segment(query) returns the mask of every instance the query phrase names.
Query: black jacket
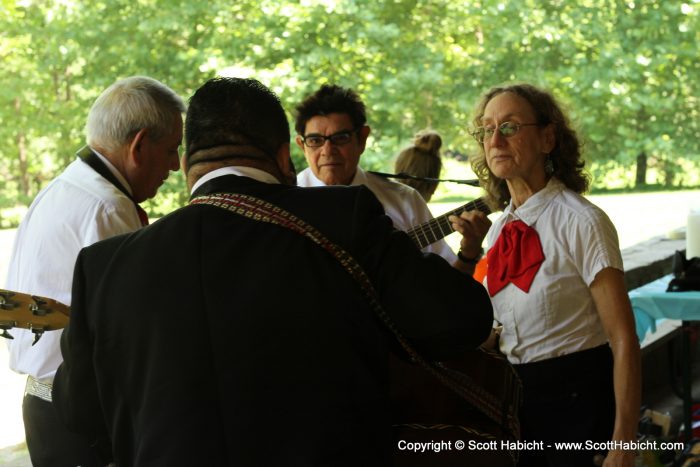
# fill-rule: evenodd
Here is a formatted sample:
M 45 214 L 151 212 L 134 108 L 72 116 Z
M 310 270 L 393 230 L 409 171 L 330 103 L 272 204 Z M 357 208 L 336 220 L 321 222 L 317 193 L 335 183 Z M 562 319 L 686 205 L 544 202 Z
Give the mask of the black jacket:
M 281 227 L 258 222 L 213 206 L 189 205 L 135 233 L 106 240 L 82 250 L 75 268 L 71 322 L 61 338 L 64 361 L 54 380 L 54 404 L 66 426 L 89 437 L 109 439 L 118 466 L 239 465 L 243 466 L 388 465 L 392 451 L 388 408 L 388 354 L 395 341 L 368 306 L 356 283 L 326 251 L 302 236 Z M 436 255 L 421 253 L 404 233 L 394 230 L 376 198 L 364 187 L 300 188 L 262 183 L 230 174 L 205 183 L 195 195 L 217 192 L 244 193 L 275 203 L 315 226 L 357 259 L 372 280 L 384 307 L 399 329 L 429 358 L 450 358 L 485 341 L 493 321 L 489 298 L 482 286 L 460 273 Z

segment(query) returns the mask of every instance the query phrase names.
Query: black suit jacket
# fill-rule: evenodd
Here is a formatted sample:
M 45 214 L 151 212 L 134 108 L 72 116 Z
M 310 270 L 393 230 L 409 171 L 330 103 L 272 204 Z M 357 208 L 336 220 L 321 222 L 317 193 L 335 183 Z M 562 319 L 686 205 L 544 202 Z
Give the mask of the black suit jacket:
M 213 206 L 190 204 L 138 232 L 100 242 L 82 251 L 75 268 L 71 321 L 62 338 L 63 363 L 54 380 L 54 404 L 67 427 L 95 439 L 110 438 L 117 465 L 216 465 L 267 466 L 388 465 L 392 451 L 388 413 L 388 353 L 394 340 L 368 306 L 355 282 L 328 253 L 307 239 L 284 228 L 254 221 Z M 349 252 L 362 264 L 399 329 L 429 358 L 446 358 L 475 347 L 487 338 L 493 319 L 489 298 L 481 285 L 453 269 L 440 256 L 422 254 L 404 233 L 394 230 L 376 198 L 364 187 L 301 188 L 263 183 L 229 174 L 206 183 L 195 195 L 217 192 L 245 193 L 270 201 L 308 221 Z

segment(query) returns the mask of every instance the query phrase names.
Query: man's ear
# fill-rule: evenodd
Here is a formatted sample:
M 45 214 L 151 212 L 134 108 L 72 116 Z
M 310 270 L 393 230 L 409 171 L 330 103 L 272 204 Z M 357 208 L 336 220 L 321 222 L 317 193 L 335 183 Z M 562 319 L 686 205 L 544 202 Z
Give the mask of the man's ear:
M 275 157 L 278 166 L 287 184 L 292 185 L 296 185 L 296 170 L 291 159 L 289 143 L 284 143 L 279 148 Z
M 139 166 L 143 163 L 143 146 L 147 133 L 147 129 L 144 128 L 138 131 L 134 137 L 129 145 L 129 151 L 128 158 L 134 165 Z
M 361 152 L 365 150 L 366 142 L 371 130 L 369 126 L 365 125 L 359 130 L 357 135 L 358 137 L 358 141 L 361 148 Z

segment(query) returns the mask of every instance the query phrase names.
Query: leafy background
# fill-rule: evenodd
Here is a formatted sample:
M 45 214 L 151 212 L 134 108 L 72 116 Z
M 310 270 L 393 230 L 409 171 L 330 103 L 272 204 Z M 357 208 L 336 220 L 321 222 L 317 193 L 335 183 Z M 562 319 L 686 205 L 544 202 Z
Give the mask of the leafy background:
M 101 91 L 118 78 L 138 74 L 153 76 L 187 97 L 207 79 L 217 75 L 256 77 L 279 94 L 289 113 L 291 123 L 293 106 L 323 83 L 336 83 L 356 89 L 367 103 L 372 135 L 361 165 L 369 169 L 390 170 L 395 156 L 419 129 L 431 127 L 442 133 L 446 155 L 464 161 L 475 148 L 469 137 L 470 115 L 480 95 L 495 84 L 523 80 L 551 89 L 566 106 L 585 141 L 588 164 L 596 190 L 642 188 L 646 185 L 671 187 L 700 186 L 700 106 L 698 101 L 700 81 L 700 0 L 674 1 L 552 0 L 548 1 L 362 0 L 233 1 L 136 0 L 0 0 L 0 227 L 17 221 L 9 212 L 18 206 L 26 206 L 43 186 L 71 161 L 84 140 L 83 127 L 89 106 Z M 181 174 L 170 177 L 159 196 L 148 205 L 152 216 L 160 215 L 187 201 Z M 306 166 L 297 148 L 293 154 L 298 168 Z

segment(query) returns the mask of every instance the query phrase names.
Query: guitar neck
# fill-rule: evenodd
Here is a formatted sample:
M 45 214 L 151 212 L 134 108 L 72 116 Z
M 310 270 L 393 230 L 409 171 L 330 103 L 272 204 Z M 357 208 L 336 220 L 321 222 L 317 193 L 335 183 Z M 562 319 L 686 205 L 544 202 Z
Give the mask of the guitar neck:
M 471 211 L 477 209 L 488 215 L 492 212 L 482 197 L 475 200 L 432 219 L 422 224 L 413 227 L 406 232 L 413 241 L 421 249 L 441 239 L 454 232 L 451 222 L 449 222 L 448 217 L 453 215 L 458 217 L 462 212 Z

